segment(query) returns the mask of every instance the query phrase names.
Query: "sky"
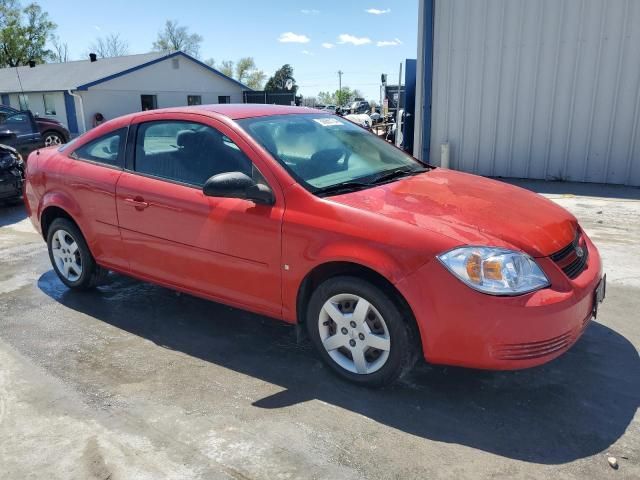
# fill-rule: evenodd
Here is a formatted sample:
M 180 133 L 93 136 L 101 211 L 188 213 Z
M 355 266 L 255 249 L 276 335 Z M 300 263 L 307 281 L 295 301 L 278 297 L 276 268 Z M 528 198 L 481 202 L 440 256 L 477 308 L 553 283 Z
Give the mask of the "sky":
M 390 83 L 397 83 L 399 64 L 407 58 L 417 58 L 418 0 L 233 0 L 173 0 L 84 0 L 80 2 L 57 0 L 36 0 L 58 26 L 56 33 L 69 46 L 72 59 L 81 59 L 97 37 L 115 33 L 128 42 L 130 54 L 151 52 L 153 42 L 167 19 L 175 20 L 204 37 L 200 54 L 201 59 L 213 58 L 217 62 L 251 56 L 268 77 L 284 63 L 291 63 L 300 94 L 313 97 L 320 91 L 335 91 L 338 87 L 338 71 L 343 70 L 342 85 L 361 90 L 367 99 L 379 100 L 380 73 L 388 73 Z

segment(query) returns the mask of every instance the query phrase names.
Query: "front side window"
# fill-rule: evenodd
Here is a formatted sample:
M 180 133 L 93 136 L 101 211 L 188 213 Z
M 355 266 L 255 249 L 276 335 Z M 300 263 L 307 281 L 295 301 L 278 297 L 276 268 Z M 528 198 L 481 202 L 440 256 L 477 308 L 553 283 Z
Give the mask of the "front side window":
M 73 152 L 72 157 L 91 161 L 107 165 L 121 167 L 123 163 L 125 142 L 127 129 L 123 128 L 110 133 L 96 139 L 82 146 Z
M 51 94 L 43 94 L 43 100 L 45 112 L 45 115 L 51 115 L 55 116 L 56 114 L 56 108 L 55 95 Z
M 191 106 L 202 105 L 202 99 L 200 95 L 188 95 L 187 98 L 187 102 L 188 106 Z
M 29 104 L 28 95 L 24 94 L 18 94 L 19 107 L 21 111 L 24 111 L 29 110 Z
M 425 165 L 379 138 L 347 120 L 331 115 L 302 114 L 300 115 L 281 115 L 243 119 L 237 121 L 246 131 L 268 151 L 307 189 L 318 194 L 341 186 L 359 188 L 365 188 L 403 176 L 425 172 Z
M 155 121 L 141 124 L 138 130 L 135 151 L 135 170 L 140 173 L 200 187 L 212 176 L 221 173 L 239 171 L 255 178 L 256 173 L 250 160 L 231 139 L 209 126 L 197 123 L 178 121 Z

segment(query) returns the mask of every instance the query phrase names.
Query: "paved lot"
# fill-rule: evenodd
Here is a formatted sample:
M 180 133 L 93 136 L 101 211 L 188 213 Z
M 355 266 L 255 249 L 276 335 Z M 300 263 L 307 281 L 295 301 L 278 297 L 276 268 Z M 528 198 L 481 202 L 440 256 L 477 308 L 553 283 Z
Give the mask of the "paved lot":
M 640 420 L 636 414 L 640 401 L 640 190 L 561 184 L 529 183 L 575 213 L 602 251 L 609 280 L 608 297 L 597 320 L 568 354 L 543 367 L 519 372 L 486 372 L 421 365 L 402 383 L 387 390 L 364 390 L 339 381 L 323 367 L 308 345 L 296 346 L 293 329 L 274 321 L 115 275 L 96 292 L 80 294 L 67 290 L 50 270 L 44 243 L 32 230 L 21 207 L 0 207 L 0 479 L 178 479 L 399 478 L 640 478 Z M 613 470 L 607 463 L 607 452 L 619 460 L 619 470 Z

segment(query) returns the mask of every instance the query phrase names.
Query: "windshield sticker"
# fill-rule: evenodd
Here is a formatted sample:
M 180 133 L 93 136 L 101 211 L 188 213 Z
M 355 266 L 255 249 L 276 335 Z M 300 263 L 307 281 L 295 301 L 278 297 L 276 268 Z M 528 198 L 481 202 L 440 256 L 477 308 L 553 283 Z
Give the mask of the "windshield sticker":
M 320 118 L 312 119 L 316 122 L 325 127 L 332 126 L 341 126 L 344 124 L 339 120 L 338 119 L 331 117 L 327 117 L 329 118 Z

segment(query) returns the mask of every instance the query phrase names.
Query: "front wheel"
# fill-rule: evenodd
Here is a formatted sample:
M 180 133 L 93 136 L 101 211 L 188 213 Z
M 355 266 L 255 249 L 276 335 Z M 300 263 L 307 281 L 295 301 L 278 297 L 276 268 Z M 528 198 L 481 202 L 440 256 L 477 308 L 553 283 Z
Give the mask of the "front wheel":
M 48 230 L 47 241 L 49 256 L 53 267 L 60 280 L 68 287 L 80 290 L 85 290 L 96 286 L 102 278 L 104 272 L 96 263 L 81 232 L 73 222 L 65 218 L 59 218 L 54 220 Z
M 310 338 L 324 361 L 331 369 L 342 377 L 359 384 L 367 386 L 382 386 L 392 383 L 408 371 L 415 363 L 417 348 L 409 318 L 405 318 L 401 311 L 389 295 L 376 286 L 358 277 L 333 277 L 321 284 L 313 293 L 309 303 L 306 322 Z
M 58 145 L 61 145 L 65 143 L 65 139 L 60 133 L 52 131 L 48 131 L 43 134 L 44 143 L 46 147 Z

